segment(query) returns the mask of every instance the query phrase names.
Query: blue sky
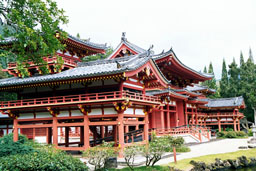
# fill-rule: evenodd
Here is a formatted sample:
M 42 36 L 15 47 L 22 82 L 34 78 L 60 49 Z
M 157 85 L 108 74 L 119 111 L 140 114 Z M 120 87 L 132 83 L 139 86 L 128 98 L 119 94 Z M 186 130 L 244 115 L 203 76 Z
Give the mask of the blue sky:
M 69 24 L 62 27 L 72 35 L 79 33 L 82 38 L 90 38 L 91 41 L 99 43 L 107 43 L 115 48 L 120 41 L 121 33 L 126 31 L 126 36 L 130 42 L 134 43 L 146 49 L 153 43 L 155 53 L 160 53 L 164 48 L 166 51 L 172 46 L 178 57 L 183 63 L 196 70 L 204 70 L 202 69 L 212 61 L 216 77 L 220 78 L 223 57 L 229 65 L 232 61 L 234 57 L 239 64 L 240 51 L 242 50 L 245 58 L 248 59 L 248 52 L 250 46 L 256 59 L 256 0 L 172 0 L 131 0 L 127 1 L 119 0 L 72 0 L 57 0 L 58 6 L 64 9 L 69 17 Z

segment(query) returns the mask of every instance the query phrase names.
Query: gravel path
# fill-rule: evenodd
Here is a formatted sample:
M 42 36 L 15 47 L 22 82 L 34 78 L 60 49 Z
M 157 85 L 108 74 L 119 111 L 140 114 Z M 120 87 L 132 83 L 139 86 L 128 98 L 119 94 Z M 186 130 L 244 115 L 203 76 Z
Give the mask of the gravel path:
M 230 152 L 238 151 L 240 146 L 248 146 L 247 141 L 250 139 L 223 139 L 221 140 L 213 141 L 211 142 L 194 145 L 191 145 L 190 147 L 191 151 L 186 153 L 181 153 L 177 155 L 177 160 L 179 160 L 196 157 L 213 154 L 227 153 Z M 169 157 L 171 158 L 167 158 L 163 159 L 156 163 L 158 165 L 169 164 L 167 163 L 173 162 L 173 157 Z

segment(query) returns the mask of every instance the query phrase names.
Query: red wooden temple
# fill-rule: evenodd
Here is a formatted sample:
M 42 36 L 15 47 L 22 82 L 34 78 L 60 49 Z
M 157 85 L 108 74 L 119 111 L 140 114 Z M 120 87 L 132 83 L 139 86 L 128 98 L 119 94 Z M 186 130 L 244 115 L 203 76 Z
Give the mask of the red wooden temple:
M 150 133 L 155 130 L 158 135 L 188 135 L 200 142 L 210 140 L 210 128 L 221 128 L 227 125 L 233 125 L 235 130 L 240 130 L 239 120 L 245 116 L 238 109 L 245 107 L 242 96 L 228 99 L 208 99 L 204 96 L 215 91 L 198 85 L 201 82 L 212 79 L 211 75 L 198 72 L 184 65 L 177 57 L 172 49 L 156 55 L 152 52 L 152 47 L 147 50 L 141 48 L 129 42 L 123 33 L 120 44 L 108 58 L 90 62 L 79 62 L 81 57 L 98 53 L 104 53 L 105 46 L 85 41 L 69 36 L 66 42 L 67 50 L 55 53 L 65 59 L 59 72 L 54 70 L 55 56 L 43 58 L 49 63 L 50 74 L 46 75 L 40 75 L 40 67 L 32 63 L 27 69 L 30 73 L 30 77 L 20 78 L 14 62 L 5 70 L 16 77 L 0 80 L 0 91 L 13 92 L 18 93 L 18 100 L 0 102 L 0 109 L 3 115 L 13 119 L 13 124 L 6 126 L 6 121 L 2 121 L 0 129 L 4 130 L 3 134 L 14 132 L 14 141 L 18 140 L 18 133 L 22 133 L 33 139 L 50 144 L 54 144 L 58 148 L 65 150 L 83 150 L 101 143 L 103 141 L 114 141 L 121 149 L 135 141 L 147 142 L 150 138 Z

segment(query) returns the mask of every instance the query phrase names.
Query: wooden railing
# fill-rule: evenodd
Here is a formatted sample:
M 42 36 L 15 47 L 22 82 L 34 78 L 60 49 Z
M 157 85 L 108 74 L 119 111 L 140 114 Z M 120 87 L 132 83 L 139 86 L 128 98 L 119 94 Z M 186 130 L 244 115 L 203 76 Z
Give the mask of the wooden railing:
M 178 135 L 190 134 L 191 135 L 195 138 L 202 142 L 202 136 L 203 136 L 209 140 L 210 140 L 210 129 L 206 127 L 204 127 L 189 125 L 191 126 L 185 126 L 174 128 L 155 128 L 151 129 L 151 132 L 154 131 L 156 132 L 156 135 L 161 136 L 165 135 L 169 135 L 173 136 Z
M 127 91 L 115 91 L 113 92 L 109 92 L 97 93 L 85 94 L 75 95 L 63 96 L 49 97 L 43 98 L 29 99 L 10 101 L 4 101 L 0 102 L 0 109 L 8 108 L 23 107 L 43 106 L 52 105 L 76 103 L 91 102 L 108 100 L 123 99 L 129 99 L 142 101 L 153 102 L 159 102 L 159 98 L 154 96 L 148 96 L 138 93 L 131 92 Z

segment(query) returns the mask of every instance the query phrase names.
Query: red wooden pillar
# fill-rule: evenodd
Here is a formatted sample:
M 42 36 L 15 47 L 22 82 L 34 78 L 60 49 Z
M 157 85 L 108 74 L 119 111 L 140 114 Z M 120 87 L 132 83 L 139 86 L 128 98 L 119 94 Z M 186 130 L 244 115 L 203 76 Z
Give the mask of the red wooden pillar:
M 145 117 L 144 131 L 144 140 L 148 141 L 149 139 L 148 131 L 149 127 L 149 123 L 148 114 L 146 114 Z
M 221 131 L 221 121 L 219 117 L 218 119 L 218 127 L 220 133 Z
M 165 127 L 164 120 L 164 115 L 163 106 L 160 107 L 161 119 L 161 127 L 164 131 Z
M 195 109 L 195 113 L 196 121 L 196 125 L 198 125 L 198 116 L 197 109 Z
M 192 111 L 192 116 L 191 114 L 192 119 L 192 123 L 190 124 L 194 125 L 194 119 L 193 108 Z
M 17 129 L 18 125 L 18 122 L 16 118 L 14 118 L 13 123 L 13 140 L 14 142 L 18 141 L 18 127 Z
M 240 120 L 238 118 L 238 124 L 237 122 L 238 130 L 239 132 L 240 130 Z
M 53 116 L 53 144 L 57 146 L 58 146 L 58 132 L 57 121 L 57 117 L 55 116 Z
M 65 127 L 65 147 L 69 147 L 69 127 Z
M 84 124 L 83 128 L 84 128 L 82 132 L 84 133 L 83 138 L 84 138 L 83 143 L 84 141 L 84 148 L 85 150 L 89 148 L 90 147 L 89 138 L 90 140 L 89 133 L 89 119 L 87 114 L 84 114 Z
M 204 121 L 204 125 L 206 128 L 206 119 L 208 118 L 205 118 Z
M 47 142 L 48 144 L 52 144 L 52 127 L 48 127 L 47 130 Z
M 119 157 L 123 157 L 124 141 L 124 129 L 123 116 L 123 112 L 118 112 L 118 134 L 119 144 L 120 150 Z
M 139 125 L 137 124 L 135 129 L 138 130 L 139 129 Z
M 187 108 L 187 104 L 185 102 L 185 123 L 187 126 L 189 122 L 188 121 L 188 117 Z
M 234 131 L 237 131 L 236 122 L 236 118 L 232 119 L 235 121 L 233 121 L 234 127 Z
M 36 128 L 32 128 L 33 130 L 33 140 L 35 140 Z
M 169 104 L 167 104 L 167 127 L 169 130 L 171 126 L 170 125 L 170 115 L 169 108 Z
M 156 122 L 155 124 L 156 120 L 155 114 L 156 112 L 154 108 L 151 114 L 151 118 L 152 128 L 156 128 Z

